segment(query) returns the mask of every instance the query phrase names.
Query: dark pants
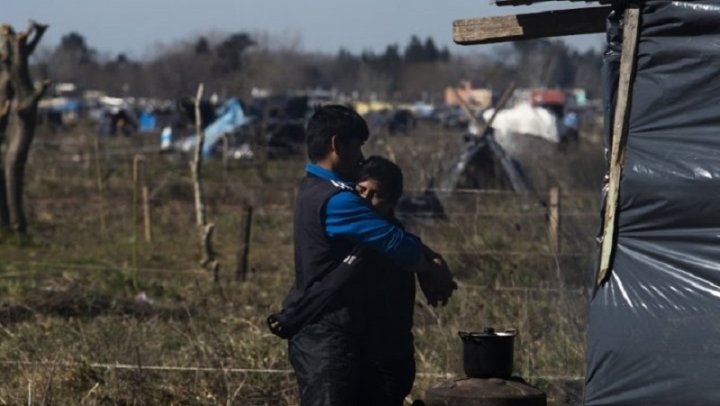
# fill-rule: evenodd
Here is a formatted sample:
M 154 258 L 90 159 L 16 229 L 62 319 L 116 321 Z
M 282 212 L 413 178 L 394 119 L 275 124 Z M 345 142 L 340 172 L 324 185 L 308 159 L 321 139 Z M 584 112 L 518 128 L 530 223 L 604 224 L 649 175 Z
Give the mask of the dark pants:
M 394 331 L 382 328 L 370 331 L 361 331 L 374 326 L 355 323 L 345 307 L 325 315 L 315 322 L 306 325 L 290 338 L 288 345 L 288 351 L 300 391 L 300 406 L 401 406 L 412 388 L 415 377 L 415 364 L 412 333 Z
M 354 335 L 336 328 L 332 325 L 322 320 L 305 326 L 289 340 L 289 358 L 295 371 L 300 391 L 300 406 L 356 406 L 356 398 L 358 378 L 358 364 L 357 341 Z
M 405 397 L 411 392 L 415 375 L 415 364 L 412 355 L 399 358 L 378 358 L 370 356 L 362 358 L 360 362 L 360 372 L 357 405 L 382 406 L 403 406 Z
M 325 320 L 321 320 L 305 326 L 289 340 L 289 357 L 296 374 L 300 392 L 300 406 L 401 406 L 405 397 L 409 394 L 414 381 L 415 365 L 412 353 L 397 358 L 376 356 L 362 345 L 366 344 L 358 339 L 358 335 L 350 333 Z

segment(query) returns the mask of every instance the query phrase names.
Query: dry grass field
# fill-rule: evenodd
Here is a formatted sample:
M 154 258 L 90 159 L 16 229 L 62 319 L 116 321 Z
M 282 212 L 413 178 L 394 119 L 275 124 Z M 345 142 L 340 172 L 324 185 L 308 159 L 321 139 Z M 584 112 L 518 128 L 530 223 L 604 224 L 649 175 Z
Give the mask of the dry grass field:
M 217 277 L 199 267 L 200 252 L 194 213 L 188 157 L 153 153 L 158 137 L 102 139 L 101 154 L 95 154 L 93 129 L 80 127 L 68 134 L 38 134 L 28 168 L 26 195 L 31 237 L 21 240 L 7 234 L 0 239 L 0 404 L 88 404 L 297 405 L 294 377 L 286 357 L 286 343 L 268 332 L 264 318 L 278 307 L 292 280 L 291 211 L 296 182 L 303 176 L 304 157 L 256 163 L 207 161 L 205 190 L 208 220 L 217 225 L 213 240 L 222 266 Z M 582 140 L 578 147 L 564 153 L 553 148 L 532 148 L 529 175 L 536 182 L 537 194 L 516 194 L 504 191 L 456 191 L 443 201 L 448 219 L 414 224 L 410 228 L 446 257 L 461 286 L 446 308 L 430 308 L 418 297 L 416 309 L 416 357 L 419 372 L 411 398 L 423 398 L 429 384 L 462 373 L 460 330 L 477 330 L 484 326 L 519 329 L 515 347 L 515 373 L 548 392 L 553 404 L 576 404 L 584 368 L 584 337 L 588 282 L 591 277 L 602 171 L 602 146 Z M 407 189 L 420 190 L 448 165 L 449 159 L 463 147 L 461 133 L 425 124 L 406 136 L 376 136 L 367 143 L 366 154 L 392 155 L 405 170 Z M 133 156 L 145 150 L 139 183 L 149 187 L 153 240 L 144 241 L 142 207 L 137 203 L 132 176 Z M 559 251 L 556 255 L 549 249 L 547 196 L 550 186 L 561 186 Z M 236 276 L 245 204 L 254 208 L 247 280 L 240 282 Z M 102 200 L 97 187 L 98 164 L 105 185 Z

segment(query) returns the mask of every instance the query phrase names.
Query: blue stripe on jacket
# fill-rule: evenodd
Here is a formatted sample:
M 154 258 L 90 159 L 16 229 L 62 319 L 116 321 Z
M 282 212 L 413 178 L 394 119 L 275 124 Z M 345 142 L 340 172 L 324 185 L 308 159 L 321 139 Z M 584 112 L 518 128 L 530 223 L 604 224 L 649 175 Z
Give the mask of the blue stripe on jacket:
M 325 208 L 325 231 L 330 238 L 347 239 L 351 241 L 366 245 L 385 255 L 399 266 L 408 267 L 413 265 L 419 260 L 422 253 L 420 240 L 416 237 L 388 221 L 376 212 L 356 193 L 352 184 L 341 180 L 335 173 L 310 162 L 306 167 L 307 173 L 327 180 L 346 190 L 332 196 L 328 201 Z

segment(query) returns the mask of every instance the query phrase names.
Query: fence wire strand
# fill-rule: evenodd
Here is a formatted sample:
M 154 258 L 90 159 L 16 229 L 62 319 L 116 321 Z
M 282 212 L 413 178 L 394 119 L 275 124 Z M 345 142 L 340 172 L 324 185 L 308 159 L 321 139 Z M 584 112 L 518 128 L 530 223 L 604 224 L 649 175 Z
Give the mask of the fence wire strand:
M 65 361 L 44 362 L 40 361 L 0 361 L 0 365 L 19 367 L 23 366 L 36 367 L 63 367 L 67 368 L 78 367 L 88 367 L 93 369 L 151 371 L 162 372 L 200 372 L 223 373 L 264 374 L 294 375 L 294 371 L 290 369 L 254 368 L 222 368 L 198 366 L 149 365 L 130 364 L 122 363 L 98 363 L 94 362 L 88 363 Z M 537 375 L 528 377 L 531 381 L 539 379 L 548 381 L 559 380 L 583 380 L 584 376 L 570 375 Z M 452 379 L 462 377 L 455 372 L 417 372 L 416 376 L 422 377 Z

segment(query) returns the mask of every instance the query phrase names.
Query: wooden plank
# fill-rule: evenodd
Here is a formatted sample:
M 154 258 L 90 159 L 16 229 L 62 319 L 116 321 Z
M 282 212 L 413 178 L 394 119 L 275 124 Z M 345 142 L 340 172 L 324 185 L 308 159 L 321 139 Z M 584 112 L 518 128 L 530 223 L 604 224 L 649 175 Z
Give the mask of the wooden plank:
M 495 0 L 494 3 L 497 6 L 509 6 L 530 5 L 554 1 L 560 1 L 558 0 Z M 603 4 L 607 4 L 612 0 L 595 0 L 593 1 Z M 584 2 L 588 3 L 594 0 L 570 0 L 568 0 L 574 2 Z
M 453 40 L 459 45 L 485 44 L 539 38 L 606 32 L 606 20 L 611 11 L 610 7 L 605 6 L 551 11 L 537 13 L 465 19 L 453 21 Z
M 635 67 L 640 10 L 636 6 L 630 6 L 625 13 L 623 31 L 623 38 L 618 87 L 613 122 L 608 190 L 606 197 L 602 237 L 600 267 L 598 271 L 596 281 L 598 285 L 604 282 L 609 276 L 615 246 L 617 215 L 617 210 L 622 169 L 624 162 L 631 98 L 632 85 Z
M 511 6 L 526 5 L 530 5 L 538 3 L 551 1 L 553 0 L 495 0 L 494 4 L 497 6 Z

